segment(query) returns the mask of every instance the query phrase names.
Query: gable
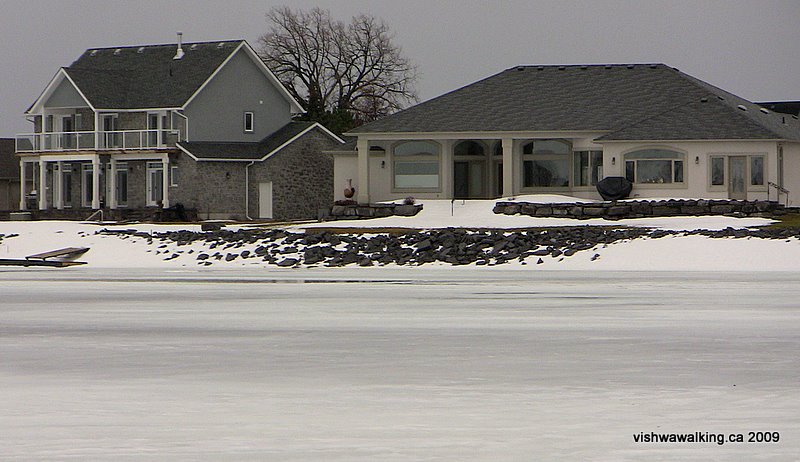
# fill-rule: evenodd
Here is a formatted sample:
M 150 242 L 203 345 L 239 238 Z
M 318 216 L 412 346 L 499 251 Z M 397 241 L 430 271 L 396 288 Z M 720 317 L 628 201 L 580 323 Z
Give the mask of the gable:
M 264 75 L 260 68 L 241 47 L 236 53 L 231 56 L 197 94 L 191 98 L 185 109 L 191 125 L 190 140 L 195 141 L 207 141 L 216 140 L 240 142 L 256 142 L 271 134 L 287 124 L 291 119 L 291 106 L 281 93 Z M 252 112 L 254 116 L 254 131 L 245 133 L 243 129 L 243 116 L 245 112 Z
M 49 97 L 43 103 L 45 107 L 53 108 L 74 107 L 88 107 L 86 102 L 69 79 L 63 78 L 51 93 Z

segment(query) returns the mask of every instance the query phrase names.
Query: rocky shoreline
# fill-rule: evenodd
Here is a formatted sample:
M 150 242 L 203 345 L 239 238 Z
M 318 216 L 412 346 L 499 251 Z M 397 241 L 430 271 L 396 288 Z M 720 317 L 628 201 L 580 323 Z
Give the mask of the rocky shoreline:
M 124 239 L 143 239 L 167 260 L 191 258 L 198 265 L 209 266 L 215 263 L 254 260 L 282 267 L 314 266 L 335 267 L 354 265 L 365 267 L 393 264 L 414 266 L 438 262 L 454 265 L 497 265 L 515 261 L 525 264 L 541 264 L 544 258 L 564 259 L 581 252 L 589 252 L 616 242 L 637 239 L 698 235 L 714 238 L 738 238 L 783 239 L 800 238 L 800 229 L 740 229 L 676 231 L 638 228 L 587 226 L 519 230 L 472 230 L 451 228 L 400 233 L 358 234 L 339 234 L 328 231 L 303 233 L 277 229 L 265 230 L 218 230 L 206 232 L 180 231 L 157 233 L 150 233 L 132 230 L 101 230 L 96 233 L 117 236 Z M 595 252 L 590 259 L 595 260 L 601 257 Z M 170 250 L 168 244 L 175 244 Z

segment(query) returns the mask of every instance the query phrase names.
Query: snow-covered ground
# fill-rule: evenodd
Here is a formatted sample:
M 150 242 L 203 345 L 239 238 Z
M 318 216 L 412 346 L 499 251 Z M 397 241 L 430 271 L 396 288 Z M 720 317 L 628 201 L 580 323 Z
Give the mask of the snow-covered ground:
M 800 451 L 800 401 L 797 392 L 800 319 L 798 273 L 752 272 L 730 273 L 607 272 L 553 272 L 503 268 L 447 270 L 427 266 L 419 268 L 252 270 L 153 268 L 108 270 L 88 267 L 65 270 L 0 269 L 0 460 L 279 460 L 283 461 L 466 460 L 795 460 Z M 777 443 L 634 443 L 637 433 L 719 433 L 780 432 Z
M 554 270 L 731 271 L 800 271 L 800 242 L 794 238 L 786 240 L 746 239 L 713 239 L 701 236 L 668 236 L 658 239 L 639 239 L 602 246 L 564 258 L 544 257 L 541 265 L 534 264 L 538 258 L 530 257 L 525 267 L 531 271 Z M 0 239 L 0 258 L 23 258 L 28 255 L 66 247 L 87 247 L 91 249 L 79 260 L 88 262 L 90 268 L 198 268 L 197 254 L 209 251 L 208 243 L 201 242 L 180 246 L 173 242 L 148 244 L 146 237 L 121 238 L 117 236 L 94 234 L 101 229 L 133 229 L 159 232 L 178 229 L 199 230 L 199 225 L 101 225 L 71 222 L 41 221 L 37 222 L 0 222 L 0 234 L 19 234 L 15 237 Z M 538 226 L 552 226 L 551 220 L 576 222 L 581 225 L 594 224 L 641 226 L 675 230 L 740 228 L 769 223 L 770 220 L 721 217 L 690 217 L 656 218 L 610 222 L 599 220 L 588 221 L 529 218 L 523 222 L 521 217 L 495 216 L 491 226 L 505 227 L 499 222 L 509 220 L 507 227 Z M 320 224 L 326 226 L 363 227 L 378 226 L 395 227 L 402 223 L 411 228 L 426 228 L 424 217 L 396 217 L 350 223 L 340 222 Z M 270 266 L 259 257 L 245 260 L 215 261 L 213 267 L 243 270 Z M 253 252 L 259 243 L 245 245 L 235 250 Z M 502 266 L 519 266 L 520 262 L 514 261 Z M 70 268 L 62 271 L 83 271 L 83 268 Z M 449 268 L 447 264 L 432 264 Z

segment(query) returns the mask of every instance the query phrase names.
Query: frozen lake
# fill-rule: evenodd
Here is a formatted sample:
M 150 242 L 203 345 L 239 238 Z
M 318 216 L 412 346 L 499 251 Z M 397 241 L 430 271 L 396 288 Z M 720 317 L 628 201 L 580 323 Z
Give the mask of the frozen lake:
M 800 450 L 800 273 L 607 273 L 431 268 L 243 271 L 95 270 L 81 268 L 65 270 L 1 270 L 0 284 L 0 458 L 42 459 L 351 461 L 358 460 L 794 460 Z M 634 433 L 708 433 L 780 432 L 777 443 L 633 443 Z

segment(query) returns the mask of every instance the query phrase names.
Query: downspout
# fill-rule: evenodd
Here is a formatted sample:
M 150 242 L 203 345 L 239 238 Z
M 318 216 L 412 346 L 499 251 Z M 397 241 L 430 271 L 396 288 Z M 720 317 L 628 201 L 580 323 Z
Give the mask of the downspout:
M 246 211 L 245 215 L 248 221 L 253 221 L 249 214 L 249 168 L 254 165 L 257 161 L 252 161 L 246 165 L 245 170 L 245 211 Z

